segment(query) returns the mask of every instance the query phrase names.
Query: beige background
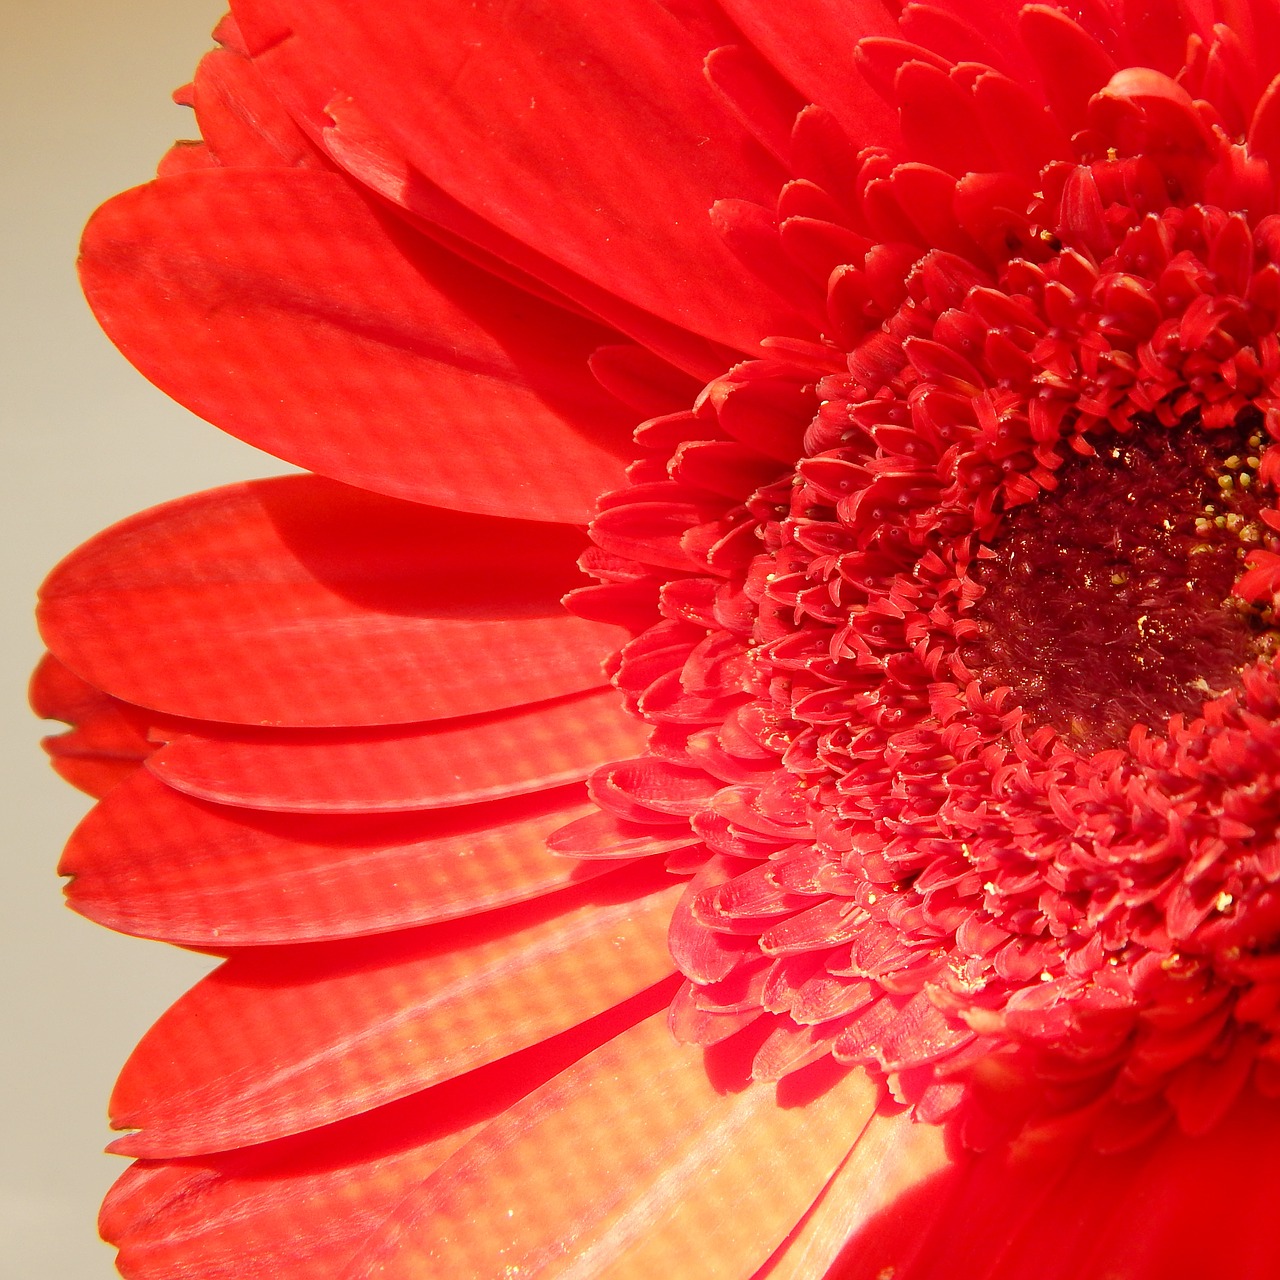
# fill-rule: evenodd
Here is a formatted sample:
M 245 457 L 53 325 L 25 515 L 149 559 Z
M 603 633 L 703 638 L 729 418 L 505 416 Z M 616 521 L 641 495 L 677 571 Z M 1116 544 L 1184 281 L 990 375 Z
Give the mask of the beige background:
M 0 563 L 3 624 L 0 640 L 3 769 L 0 1020 L 0 1276 L 5 1280 L 105 1280 L 115 1274 L 110 1251 L 95 1239 L 96 1204 L 124 1161 L 97 1154 L 108 1136 L 104 1111 L 114 1072 L 154 1016 L 204 969 L 206 962 L 183 952 L 110 934 L 64 910 L 54 869 L 60 844 L 88 803 L 49 772 L 36 745 L 41 729 L 24 706 L 25 675 L 41 651 L 29 616 L 35 587 L 53 561 L 97 530 L 133 511 L 191 490 L 283 469 L 172 405 L 129 367 L 97 330 L 76 288 L 73 264 L 79 228 L 94 205 L 114 192 L 146 180 L 170 139 L 192 133 L 189 113 L 168 103 L 168 92 L 189 77 L 220 11 L 216 0 L 0 0 L 3 23 L 0 120 L 3 281 L 0 347 Z

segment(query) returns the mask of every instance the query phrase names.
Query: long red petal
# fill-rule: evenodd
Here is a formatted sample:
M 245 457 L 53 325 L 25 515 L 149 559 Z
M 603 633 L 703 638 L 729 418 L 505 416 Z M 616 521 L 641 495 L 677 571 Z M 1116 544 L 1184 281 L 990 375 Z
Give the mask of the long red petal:
M 335 174 L 295 169 L 210 169 L 164 179 L 117 196 L 95 215 L 85 232 L 81 270 L 85 291 L 103 327 L 131 361 L 168 394 L 231 433 L 306 468 L 381 493 L 467 511 L 585 524 L 597 494 L 622 482 L 622 460 L 630 455 L 628 416 L 593 382 L 585 363 L 592 351 L 617 335 L 497 281 L 373 210 L 350 184 Z
M 125 1065 L 112 1096 L 113 1126 L 141 1129 L 112 1144 L 122 1154 L 150 1156 L 185 1155 L 266 1141 L 354 1115 L 522 1049 L 593 1016 L 667 977 L 674 968 L 665 947 L 665 924 L 680 889 L 659 866 L 630 867 L 571 890 L 481 917 L 355 942 L 238 953 L 178 1001 L 149 1031 Z
M 584 779 L 598 765 L 637 754 L 646 740 L 648 728 L 626 713 L 616 692 L 605 690 L 483 716 L 389 729 L 218 731 L 176 737 L 148 760 L 148 768 L 176 789 L 213 802 L 286 812 L 374 812 L 448 807 L 525 794 Z
M 228 487 L 188 497 L 133 517 L 95 537 L 56 568 L 41 591 L 40 623 L 48 645 L 63 662 L 95 685 L 127 701 L 187 717 L 237 723 L 319 727 L 402 723 L 470 715 L 602 686 L 602 662 L 626 636 L 622 629 L 571 617 L 558 600 L 580 580 L 572 565 L 584 542 L 576 531 L 560 526 L 464 515 L 381 497 L 312 476 L 292 476 Z
M 782 172 L 719 105 L 700 73 L 707 51 L 655 0 L 619 0 L 603 24 L 593 10 L 542 0 L 522 4 L 459 6 L 448 0 L 422 0 L 334 5 L 301 0 L 243 0 L 235 10 L 255 53 L 293 35 L 307 46 L 304 61 L 329 66 L 338 91 L 348 93 L 429 180 L 520 242 L 642 309 L 715 341 L 746 351 L 770 333 L 792 332 L 796 318 L 764 296 L 712 232 L 706 211 L 722 196 L 769 200 L 781 184 Z
M 746 1280 L 807 1210 L 865 1123 L 874 1102 L 874 1087 L 859 1072 L 821 1080 L 825 1088 L 778 1098 L 773 1087 L 748 1087 L 708 1067 L 701 1051 L 672 1044 L 661 1013 L 621 1035 L 508 1111 L 448 1160 L 406 1200 L 396 1233 L 374 1242 L 342 1280 L 405 1280 L 422 1275 L 425 1258 L 436 1275 L 480 1280 L 526 1274 L 572 1280 L 638 1280 L 695 1274 L 713 1280 Z
M 546 836 L 591 810 L 581 786 L 455 810 L 406 815 L 309 816 L 264 814 L 199 802 L 167 787 L 146 771 L 136 770 L 75 829 L 59 867 L 62 874 L 74 877 L 65 889 L 70 906 L 98 922 L 124 932 L 195 946 L 233 946 L 322 940 L 380 932 L 464 916 L 545 894 L 610 871 L 628 852 L 587 860 L 557 856 L 547 851 Z
M 873 1115 L 851 1152 L 793 1236 L 755 1280 L 808 1280 L 827 1275 L 848 1242 L 868 1221 L 890 1209 L 899 1196 L 907 1193 L 948 1165 L 942 1129 L 916 1122 L 907 1110 L 896 1115 Z M 834 1273 L 844 1280 L 844 1272 Z
M 120 1246 L 119 1269 L 131 1280 L 318 1280 L 338 1276 L 358 1250 L 395 1229 L 399 1205 L 456 1149 L 486 1123 L 585 1054 L 653 1012 L 670 995 L 670 984 L 661 985 L 555 1038 L 377 1110 L 307 1133 L 237 1151 L 175 1161 L 139 1161 L 122 1176 L 105 1201 L 99 1225 L 104 1237 Z

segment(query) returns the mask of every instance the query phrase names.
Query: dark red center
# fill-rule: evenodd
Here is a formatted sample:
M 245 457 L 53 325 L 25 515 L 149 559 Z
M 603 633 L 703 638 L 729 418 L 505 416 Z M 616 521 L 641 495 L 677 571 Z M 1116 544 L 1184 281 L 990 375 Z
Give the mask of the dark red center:
M 1205 701 L 1236 686 L 1241 670 L 1263 653 L 1272 635 L 1263 616 L 1231 594 L 1244 556 L 1262 541 L 1255 477 L 1262 440 L 1253 413 L 1239 426 L 1209 432 L 1197 423 L 1165 429 L 1155 424 L 1097 439 L 1095 456 L 1075 459 L 1057 473 L 1057 490 L 1013 511 L 974 575 L 985 591 L 973 610 L 982 630 L 964 657 L 986 687 L 1010 686 L 1033 724 L 1052 725 L 1073 746 L 1086 752 L 1121 744 L 1137 722 L 1159 730 L 1174 713 L 1195 714 Z

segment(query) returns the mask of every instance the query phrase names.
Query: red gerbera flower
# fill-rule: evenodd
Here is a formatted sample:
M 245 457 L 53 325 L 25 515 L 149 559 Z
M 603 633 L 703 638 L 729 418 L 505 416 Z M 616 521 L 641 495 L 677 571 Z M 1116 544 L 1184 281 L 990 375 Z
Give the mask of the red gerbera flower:
M 1273 1275 L 1271 1145 L 1280 1133 L 1280 686 L 1274 606 L 1280 587 L 1280 10 L 1272 0 L 1093 0 L 1081 6 L 853 0 L 618 0 L 605 14 L 550 0 L 517 6 L 242 0 L 188 91 L 204 140 L 174 148 L 155 182 L 108 203 L 85 233 L 84 286 L 104 327 L 141 372 L 218 426 L 315 472 L 185 498 L 112 528 L 57 568 L 45 590 L 37 708 L 76 727 L 50 745 L 60 770 L 103 798 L 70 841 L 71 903 L 113 927 L 227 956 L 139 1045 L 112 1098 L 118 1150 L 139 1159 L 108 1198 L 101 1223 L 128 1277 L 854 1276 L 886 1278 Z

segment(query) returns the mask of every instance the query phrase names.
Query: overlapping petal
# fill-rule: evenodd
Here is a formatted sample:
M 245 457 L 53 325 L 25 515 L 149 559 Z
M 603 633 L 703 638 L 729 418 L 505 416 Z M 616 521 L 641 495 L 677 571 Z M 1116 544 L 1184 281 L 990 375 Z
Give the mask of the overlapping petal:
M 381 729 L 256 730 L 212 727 L 175 736 L 148 759 L 148 768 L 169 785 L 189 795 L 218 803 L 271 811 L 302 813 L 371 813 L 451 807 L 522 795 L 581 780 L 601 764 L 640 748 L 648 734 L 624 710 L 616 693 L 607 689 L 485 715 Z
M 209 804 L 186 796 L 136 768 L 73 832 L 60 865 L 70 904 L 85 915 L 121 931 L 189 945 L 231 946 L 310 941 L 363 935 L 476 914 L 576 884 L 609 871 L 626 852 L 591 861 L 554 856 L 545 849 L 548 835 L 594 810 L 581 787 L 558 788 L 507 801 L 386 817 L 282 815 Z
M 170 177 L 121 195 L 102 208 L 86 230 L 80 266 L 86 294 L 107 333 L 140 370 L 186 406 L 268 452 L 360 488 L 458 510 L 584 524 L 596 494 L 620 481 L 630 427 L 620 407 L 592 380 L 585 361 L 598 346 L 618 339 L 615 333 L 512 288 L 397 226 L 348 183 L 331 173 L 281 168 L 213 169 Z
M 535 901 L 459 922 L 365 940 L 266 951 L 242 950 L 175 1004 L 142 1040 L 118 1080 L 110 1108 L 115 1127 L 141 1130 L 117 1140 L 112 1149 L 136 1156 L 180 1156 L 266 1141 L 358 1114 L 548 1038 L 668 978 L 673 966 L 665 946 L 665 927 L 677 889 L 661 870 L 639 865 Z
M 664 1001 L 666 990 L 660 986 L 535 1046 L 386 1106 L 303 1134 L 229 1152 L 178 1160 L 136 1161 L 117 1183 L 103 1205 L 99 1226 L 105 1238 L 119 1245 L 121 1271 L 140 1280 L 234 1280 L 247 1274 L 306 1280 L 318 1275 L 339 1275 L 373 1241 L 394 1231 L 404 1199 L 488 1122 L 606 1041 L 653 1013 Z
M 794 326 L 794 315 L 762 295 L 712 232 L 706 211 L 720 196 L 772 197 L 780 176 L 776 166 L 718 105 L 700 75 L 705 49 L 655 0 L 625 0 L 603 27 L 590 12 L 552 2 L 511 7 L 487 4 L 460 11 L 450 4 L 334 5 L 278 0 L 247 0 L 233 9 L 254 52 L 294 38 L 303 42 L 306 60 L 329 70 L 336 91 L 350 93 L 420 172 L 454 198 L 532 249 L 657 316 L 731 347 L 750 351 L 760 339 Z
M 782 1106 L 769 1089 L 744 1085 L 730 1061 L 723 1072 L 709 1071 L 700 1054 L 671 1049 L 664 1019 L 658 1015 L 622 1034 L 513 1107 L 444 1163 L 405 1203 L 396 1230 L 367 1251 L 349 1277 L 413 1277 L 426 1256 L 445 1273 L 495 1279 L 515 1268 L 569 1277 L 606 1276 L 629 1280 L 690 1270 L 691 1260 L 701 1276 L 745 1280 L 783 1239 L 825 1182 L 870 1112 L 874 1094 L 864 1079 L 849 1074 L 807 1099 L 802 1092 Z

